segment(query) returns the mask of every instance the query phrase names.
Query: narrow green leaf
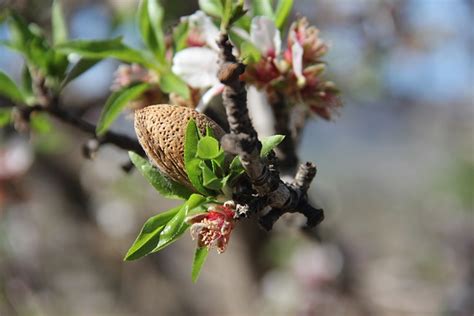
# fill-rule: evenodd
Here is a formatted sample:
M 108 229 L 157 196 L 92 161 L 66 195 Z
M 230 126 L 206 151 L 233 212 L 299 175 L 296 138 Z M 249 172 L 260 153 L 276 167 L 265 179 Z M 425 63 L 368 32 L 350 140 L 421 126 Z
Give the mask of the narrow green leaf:
M 199 8 L 207 14 L 214 17 L 222 17 L 224 12 L 224 9 L 220 0 L 199 0 Z
M 212 127 L 208 126 L 206 126 L 206 136 L 208 136 L 214 138 L 215 138 L 215 135 L 213 130 Z
M 152 51 L 156 51 L 157 47 L 156 39 L 152 30 L 149 19 L 148 10 L 148 0 L 141 0 L 138 10 L 138 23 L 140 31 L 140 34 L 144 42 Z
M 57 45 L 56 49 L 61 52 L 69 54 L 71 53 L 75 53 L 87 59 L 93 59 L 114 58 L 125 62 L 136 63 L 152 68 L 157 65 L 152 64 L 142 52 L 134 49 L 122 43 L 122 37 L 117 38 L 104 40 L 76 40 L 70 41 Z
M 11 44 L 21 51 L 24 51 L 26 43 L 28 43 L 31 39 L 35 37 L 35 36 L 30 30 L 27 23 L 21 16 L 14 12 L 10 12 L 9 21 L 11 41 Z
M 285 26 L 288 17 L 291 12 L 293 5 L 293 0 L 279 0 L 276 10 L 275 15 L 275 24 L 278 29 L 282 30 Z
M 103 135 L 119 115 L 120 113 L 129 102 L 135 99 L 145 92 L 150 86 L 148 83 L 135 83 L 115 92 L 109 97 L 103 109 L 97 125 L 96 131 L 97 135 Z
M 250 15 L 251 14 L 245 14 L 235 22 L 233 26 L 238 27 L 248 32 L 250 32 L 250 30 L 252 18 Z
M 261 54 L 258 48 L 252 43 L 248 41 L 243 41 L 241 45 L 240 46 L 240 56 L 243 61 L 247 64 L 251 63 L 255 63 L 259 61 L 261 57 Z
M 162 24 L 163 24 L 164 11 L 161 5 L 158 0 L 148 0 L 148 13 L 151 27 L 154 32 L 157 44 L 158 55 L 163 63 L 165 60 L 165 55 L 166 51 L 165 44 L 163 28 Z
M 49 74 L 48 64 L 51 62 L 50 58 L 51 52 L 49 52 L 50 47 L 41 29 L 36 25 L 27 23 L 22 16 L 14 12 L 10 12 L 9 17 L 9 22 L 10 40 L 8 43 L 8 47 L 13 49 L 19 52 L 25 56 L 27 60 L 38 68 L 42 70 L 47 74 Z
M 190 120 L 187 125 L 185 137 L 184 154 L 184 159 L 186 172 L 191 183 L 196 190 L 201 193 L 205 195 L 209 195 L 209 193 L 203 185 L 202 174 L 200 167 L 200 160 L 197 156 L 197 148 L 199 140 L 199 133 L 198 129 L 194 120 Z
M 230 169 L 234 171 L 238 171 L 242 169 L 243 169 L 239 156 L 235 156 L 232 161 L 230 165 Z
M 7 74 L 0 70 L 0 95 L 2 95 L 10 99 L 11 101 L 16 102 L 25 102 L 25 97 L 22 92 L 17 86 L 16 84 Z
M 186 99 L 190 99 L 190 92 L 188 87 L 184 81 L 179 77 L 173 73 L 169 71 L 161 74 L 159 82 L 161 88 L 163 92 L 168 93 L 168 94 L 174 92 Z
M 240 2 L 236 4 L 232 11 L 232 13 L 230 18 L 229 25 L 233 26 L 233 25 L 247 13 L 247 10 L 244 10 L 244 8 L 243 1 L 240 1 Z
M 22 88 L 25 99 L 33 96 L 33 82 L 29 68 L 27 65 L 23 65 L 22 76 Z
M 255 16 L 266 16 L 270 18 L 274 18 L 274 15 L 272 7 L 272 1 L 270 0 L 252 0 L 252 4 L 253 14 Z
M 173 41 L 175 52 L 177 52 L 185 48 L 187 44 L 186 42 L 188 37 L 189 25 L 187 21 L 183 21 L 178 24 L 173 30 Z
M 221 29 L 227 29 L 229 26 L 230 21 L 232 14 L 232 0 L 222 0 L 223 4 L 224 2 L 223 9 L 223 13 L 221 17 Z
M 160 234 L 160 239 L 156 247 L 152 252 L 156 252 L 164 248 L 176 240 L 188 229 L 190 225 L 185 222 L 187 216 L 194 210 L 200 207 L 206 200 L 204 196 L 197 194 L 193 194 L 183 205 L 177 214 L 170 219 L 163 229 Z
M 188 199 L 192 193 L 189 189 L 182 185 L 178 183 L 171 180 L 161 173 L 158 169 L 153 166 L 144 158 L 137 154 L 133 152 L 129 152 L 130 159 L 135 166 L 155 189 L 162 195 L 168 198 L 179 199 Z
M 51 17 L 52 21 L 52 27 L 53 43 L 56 45 L 67 41 L 68 37 L 68 32 L 66 23 L 64 17 L 62 7 L 60 0 L 53 1 Z
M 195 283 L 198 279 L 201 270 L 203 266 L 208 255 L 209 251 L 207 247 L 200 247 L 202 248 L 197 248 L 194 257 L 192 268 L 192 281 Z
M 65 87 L 68 83 L 72 81 L 94 66 L 102 60 L 100 59 L 93 59 L 81 58 L 71 69 L 67 74 L 61 84 L 61 89 Z
M 142 0 L 140 3 L 138 14 L 139 27 L 142 38 L 144 42 L 155 55 L 161 63 L 166 63 L 165 54 L 165 50 L 164 35 L 162 30 L 163 10 L 158 0 Z
M 261 154 L 260 152 L 261 157 L 263 157 L 267 156 L 270 152 L 272 150 L 277 146 L 284 140 L 285 136 L 283 135 L 271 135 L 273 136 L 266 137 L 261 140 L 262 145 Z
M 219 144 L 218 140 L 214 138 L 209 136 L 205 136 L 199 140 L 197 148 L 197 156 L 202 159 L 213 159 L 219 156 L 220 152 Z
M 11 119 L 11 109 L 9 108 L 0 108 L 0 127 L 3 127 L 9 124 Z
M 206 165 L 205 161 L 200 161 L 200 167 L 202 171 L 203 179 L 203 185 L 207 188 L 213 190 L 219 191 L 222 187 L 222 184 L 221 179 L 219 179 L 211 169 Z
M 185 137 L 184 155 L 184 159 L 185 163 L 190 161 L 196 158 L 197 152 L 197 148 L 199 140 L 199 132 L 196 124 L 194 120 L 192 118 L 188 123 L 187 125 Z
M 154 248 L 158 245 L 160 234 L 165 226 L 165 224 L 169 221 L 178 213 L 182 206 L 178 206 L 167 211 L 163 212 L 148 219 L 145 223 L 141 231 L 132 245 L 128 251 L 124 259 L 128 261 L 138 259 L 152 252 Z

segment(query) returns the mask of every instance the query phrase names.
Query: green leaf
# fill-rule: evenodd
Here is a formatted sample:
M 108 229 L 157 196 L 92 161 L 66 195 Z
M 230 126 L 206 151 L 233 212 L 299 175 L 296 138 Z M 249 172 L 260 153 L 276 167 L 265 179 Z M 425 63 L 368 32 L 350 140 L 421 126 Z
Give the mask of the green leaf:
M 21 90 L 23 94 L 25 104 L 30 105 L 31 105 L 35 104 L 36 100 L 36 98 L 32 79 L 31 74 L 27 66 L 25 65 L 22 72 L 22 79 Z
M 144 42 L 152 51 L 157 52 L 158 45 L 156 41 L 156 38 L 150 24 L 150 20 L 148 12 L 148 0 L 141 0 L 138 11 L 138 23 L 140 31 L 140 34 Z
M 286 23 L 288 17 L 291 12 L 293 5 L 293 0 L 279 0 L 276 10 L 275 15 L 275 24 L 277 28 L 281 31 L 284 27 Z
M 115 120 L 126 105 L 131 101 L 137 98 L 147 90 L 151 86 L 147 83 L 134 83 L 115 92 L 108 98 L 105 105 L 103 109 L 96 128 L 96 135 L 103 135 L 107 131 L 110 126 Z
M 11 109 L 7 108 L 0 108 L 0 127 L 3 127 L 9 124 L 11 119 Z
M 240 56 L 243 61 L 247 64 L 251 63 L 255 63 L 259 61 L 261 57 L 261 54 L 259 50 L 254 44 L 249 41 L 243 41 L 240 47 Z
M 70 82 L 78 77 L 101 61 L 101 59 L 91 59 L 81 58 L 71 69 L 67 74 L 63 81 L 61 83 L 61 89 L 63 88 Z
M 208 255 L 209 251 L 207 247 L 199 247 L 201 248 L 197 248 L 194 257 L 192 268 L 192 280 L 195 284 L 200 274 L 200 272 L 203 266 Z
M 16 102 L 25 102 L 25 98 L 22 92 L 17 86 L 16 84 L 7 74 L 0 70 L 0 95 L 2 95 L 10 99 L 11 101 Z
M 155 55 L 161 63 L 165 63 L 165 49 L 164 36 L 162 28 L 163 10 L 161 6 L 157 0 L 144 0 L 140 2 L 138 18 L 141 36 L 145 43 Z
M 229 25 L 232 26 L 247 13 L 247 10 L 244 9 L 243 1 L 241 1 L 235 5 L 232 11 L 231 17 L 230 18 Z
M 243 170 L 243 167 L 241 163 L 240 158 L 239 156 L 235 156 L 232 161 L 230 165 L 230 170 L 234 171 L 238 171 Z
M 220 0 L 199 0 L 199 8 L 207 14 L 214 17 L 222 17 L 224 12 L 224 9 Z
M 138 236 L 132 245 L 129 249 L 124 259 L 125 260 L 129 261 L 138 259 L 150 253 L 155 249 L 159 242 L 160 234 L 167 223 L 178 213 L 182 206 L 178 206 L 165 212 L 163 212 L 148 219 L 145 223 Z
M 56 49 L 61 52 L 69 54 L 74 52 L 84 58 L 93 59 L 114 58 L 125 62 L 141 64 L 149 68 L 152 68 L 156 66 L 148 60 L 146 56 L 141 52 L 130 47 L 124 44 L 121 37 L 116 37 L 118 38 L 103 40 L 76 40 L 70 41 L 57 45 Z
M 270 152 L 272 150 L 277 146 L 284 140 L 285 136 L 283 135 L 275 135 L 267 137 L 266 137 L 262 139 L 261 144 L 262 142 L 262 148 L 260 153 L 261 157 L 263 157 L 267 156 Z
M 253 14 L 255 16 L 266 16 L 273 19 L 274 15 L 272 7 L 272 1 L 270 0 L 252 0 L 252 4 Z
M 159 85 L 163 92 L 168 93 L 168 94 L 174 92 L 186 99 L 190 99 L 190 92 L 188 87 L 184 81 L 179 77 L 170 71 L 160 74 Z
M 199 132 L 196 124 L 194 120 L 192 118 L 188 123 L 187 125 L 185 137 L 184 160 L 186 165 L 186 161 L 189 161 L 195 158 L 196 158 L 197 152 L 197 148 L 199 140 Z
M 218 178 L 214 173 L 206 164 L 203 160 L 200 163 L 200 167 L 202 171 L 203 179 L 203 185 L 207 188 L 213 190 L 218 191 L 222 188 L 222 184 L 221 179 Z
M 148 12 L 151 26 L 154 32 L 155 37 L 158 45 L 158 51 L 159 55 L 164 62 L 165 58 L 166 50 L 165 45 L 164 34 L 162 25 L 163 23 L 164 11 L 158 0 L 148 0 Z
M 51 56 L 55 54 L 50 51 L 50 47 L 44 35 L 39 27 L 34 24 L 28 24 L 21 16 L 14 12 L 11 12 L 9 18 L 10 43 L 9 41 L 7 46 L 21 53 L 26 57 L 27 61 L 34 65 L 48 74 L 49 66 L 51 62 Z
M 250 31 L 251 24 L 252 18 L 250 15 L 251 14 L 245 14 L 235 22 L 233 26 L 238 27 L 248 32 Z M 231 32 L 232 34 L 232 31 Z
M 173 30 L 173 41 L 175 52 L 177 52 L 187 47 L 187 39 L 189 27 L 189 25 L 187 21 L 183 21 L 185 22 L 180 22 Z
M 201 160 L 197 156 L 197 148 L 199 140 L 199 132 L 195 123 L 194 120 L 190 120 L 187 125 L 185 137 L 184 154 L 184 159 L 186 172 L 191 183 L 196 190 L 201 193 L 205 195 L 209 195 L 209 191 L 203 186 L 202 171 L 200 165 Z
M 52 27 L 53 43 L 56 45 L 67 41 L 68 37 L 68 33 L 67 26 L 65 21 L 61 4 L 59 0 L 54 0 L 52 7 Z
M 155 189 L 162 195 L 168 198 L 179 199 L 187 199 L 192 193 L 189 189 L 182 185 L 178 183 L 171 180 L 161 173 L 158 169 L 153 166 L 144 158 L 137 154 L 133 152 L 129 152 L 130 159 L 135 166 Z
M 187 216 L 191 215 L 191 212 L 196 209 L 200 209 L 200 206 L 207 200 L 204 196 L 197 194 L 193 194 L 183 205 L 177 214 L 167 223 L 163 229 L 160 234 L 160 239 L 156 247 L 152 252 L 156 252 L 164 248 L 179 238 L 187 229 L 190 225 L 185 222 Z
M 27 23 L 21 16 L 14 12 L 11 12 L 9 21 L 11 41 L 11 44 L 19 50 L 25 52 L 25 46 L 32 38 L 37 37 L 31 31 Z
M 214 138 L 209 136 L 205 136 L 199 140 L 197 147 L 197 156 L 202 159 L 212 159 L 217 158 L 220 154 L 221 153 L 218 140 Z
M 232 0 L 222 0 L 223 4 L 224 2 L 223 9 L 223 13 L 221 17 L 221 29 L 227 29 L 229 26 L 230 21 L 232 14 Z

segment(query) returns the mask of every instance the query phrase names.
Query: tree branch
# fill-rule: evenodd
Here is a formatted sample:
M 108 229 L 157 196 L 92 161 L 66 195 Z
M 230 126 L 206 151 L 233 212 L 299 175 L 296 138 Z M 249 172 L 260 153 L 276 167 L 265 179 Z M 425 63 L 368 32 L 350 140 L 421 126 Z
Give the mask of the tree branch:
M 28 122 L 31 114 L 34 112 L 45 112 L 65 123 L 72 126 L 93 137 L 98 140 L 98 146 L 105 144 L 111 144 L 126 151 L 133 151 L 142 156 L 145 157 L 144 151 L 138 142 L 138 141 L 128 136 L 110 131 L 99 137 L 96 136 L 96 126 L 93 124 L 88 122 L 83 119 L 63 110 L 57 99 L 53 99 L 47 106 L 37 105 L 28 107 L 28 106 L 17 105 L 16 108 L 22 120 Z
M 233 47 L 228 38 L 227 34 L 222 34 L 218 44 L 221 49 L 220 60 L 219 80 L 225 85 L 223 96 L 223 100 L 230 128 L 230 134 L 225 135 L 221 140 L 222 147 L 228 152 L 239 155 L 242 164 L 256 193 L 255 199 L 263 199 L 271 210 L 265 215 L 260 218 L 260 223 L 265 229 L 270 230 L 277 219 L 286 212 L 299 212 L 307 216 L 307 226 L 316 226 L 323 218 L 323 210 L 311 207 L 307 202 L 306 192 L 316 173 L 316 167 L 310 163 L 301 166 L 293 183 L 289 184 L 282 181 L 277 170 L 269 166 L 268 162 L 260 158 L 261 145 L 248 114 L 245 84 L 239 78 L 245 69 L 244 65 L 236 60 L 232 53 Z
M 275 148 L 275 152 L 279 160 L 279 163 L 282 173 L 293 174 L 298 165 L 299 159 L 297 155 L 295 140 L 293 133 L 290 127 L 290 110 L 285 101 L 285 96 L 278 94 L 275 96 L 269 96 L 270 103 L 275 119 L 274 129 L 276 134 L 284 135 L 285 138 L 280 145 Z

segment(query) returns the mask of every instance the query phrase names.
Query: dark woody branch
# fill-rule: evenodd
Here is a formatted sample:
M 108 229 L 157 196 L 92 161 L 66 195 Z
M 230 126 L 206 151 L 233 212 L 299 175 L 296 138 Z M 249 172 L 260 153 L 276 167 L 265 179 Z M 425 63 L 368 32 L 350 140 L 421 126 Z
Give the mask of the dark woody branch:
M 223 100 L 231 133 L 226 135 L 221 140 L 222 147 L 228 152 L 239 155 L 240 159 L 255 192 L 254 198 L 260 201 L 259 205 L 262 206 L 261 200 L 265 201 L 265 207 L 271 209 L 268 213 L 260 218 L 260 223 L 265 229 L 270 230 L 277 219 L 286 212 L 298 212 L 304 214 L 307 218 L 307 226 L 315 226 L 323 220 L 323 211 L 309 205 L 307 199 L 306 192 L 316 173 L 316 167 L 309 162 L 301 166 L 293 183 L 289 184 L 282 181 L 277 170 L 260 158 L 261 145 L 248 114 L 247 103 L 247 94 L 244 82 L 240 81 L 239 77 L 245 71 L 245 66 L 236 60 L 232 53 L 232 46 L 226 34 L 222 34 L 219 43 L 221 49 L 219 79 L 225 86 Z
M 299 159 L 296 153 L 296 144 L 294 136 L 290 126 L 290 109 L 286 103 L 284 96 L 279 93 L 276 93 L 268 96 L 275 120 L 274 127 L 276 134 L 284 135 L 286 137 L 279 146 L 275 148 L 275 152 L 279 160 L 280 170 L 285 174 L 293 174 L 298 165 Z
M 30 107 L 26 106 L 18 105 L 15 107 L 21 121 L 28 122 L 31 114 L 34 112 L 45 112 L 65 123 L 74 127 L 93 137 L 94 138 L 84 145 L 83 150 L 86 156 L 91 156 L 91 152 L 98 149 L 98 147 L 104 144 L 111 144 L 121 149 L 129 151 L 133 151 L 145 157 L 145 154 L 138 141 L 126 135 L 115 133 L 110 131 L 99 137 L 96 136 L 96 126 L 77 116 L 62 109 L 58 99 L 52 99 L 49 104 L 43 105 L 35 105 Z

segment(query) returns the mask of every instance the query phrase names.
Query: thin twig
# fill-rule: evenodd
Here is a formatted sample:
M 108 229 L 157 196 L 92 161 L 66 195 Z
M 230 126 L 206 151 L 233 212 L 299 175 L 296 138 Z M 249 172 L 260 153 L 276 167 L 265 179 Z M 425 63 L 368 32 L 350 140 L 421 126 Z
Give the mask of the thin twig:
M 109 131 L 99 137 L 96 136 L 96 125 L 93 124 L 62 109 L 57 100 L 53 100 L 51 104 L 47 106 L 38 105 L 30 106 L 25 106 L 17 105 L 16 108 L 20 113 L 23 119 L 28 121 L 32 112 L 45 112 L 65 123 L 74 127 L 90 135 L 99 141 L 100 145 L 107 144 L 111 144 L 119 148 L 129 151 L 133 151 L 142 156 L 145 157 L 145 153 L 137 140 L 126 135 L 121 134 Z

